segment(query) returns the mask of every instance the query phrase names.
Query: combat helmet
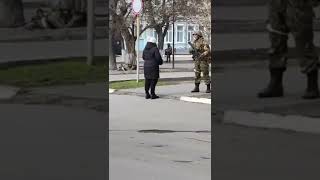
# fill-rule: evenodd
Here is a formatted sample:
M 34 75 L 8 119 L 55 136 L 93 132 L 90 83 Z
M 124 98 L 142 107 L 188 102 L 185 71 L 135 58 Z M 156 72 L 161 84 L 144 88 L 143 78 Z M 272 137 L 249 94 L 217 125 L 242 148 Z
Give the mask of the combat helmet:
M 195 33 L 194 31 L 192 35 L 197 35 L 201 37 L 203 37 L 203 35 L 201 31 L 195 31 Z

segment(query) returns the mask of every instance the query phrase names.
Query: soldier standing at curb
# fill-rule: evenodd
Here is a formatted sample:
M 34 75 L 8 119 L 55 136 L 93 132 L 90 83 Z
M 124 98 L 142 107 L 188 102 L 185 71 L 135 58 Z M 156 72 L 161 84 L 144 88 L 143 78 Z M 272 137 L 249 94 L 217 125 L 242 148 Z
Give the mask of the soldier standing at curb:
M 193 32 L 194 41 L 192 44 L 188 43 L 192 46 L 192 50 L 190 50 L 190 53 L 193 54 L 194 65 L 195 77 L 195 88 L 191 91 L 192 93 L 196 92 L 200 92 L 199 87 L 201 80 L 201 73 L 203 73 L 203 80 L 204 80 L 207 87 L 206 93 L 210 93 L 211 92 L 210 87 L 210 82 L 211 84 L 209 73 L 209 64 L 211 60 L 212 59 L 207 57 L 211 57 L 210 55 L 210 50 L 209 46 L 205 43 L 202 33 L 199 31 L 194 33 Z
M 318 56 L 313 41 L 314 36 L 313 33 L 313 20 L 315 15 L 312 7 L 316 5 L 314 0 L 270 0 L 269 7 L 269 15 L 267 28 L 269 31 L 269 35 L 271 43 L 271 48 L 269 54 L 269 61 L 270 81 L 268 86 L 262 91 L 258 93 L 258 98 L 279 97 L 283 96 L 283 90 L 282 79 L 284 71 L 286 70 L 288 45 L 287 47 L 288 34 L 291 33 L 295 39 L 296 49 L 301 70 L 302 73 L 306 74 L 307 78 L 307 87 L 305 93 L 302 97 L 305 99 L 313 99 L 319 97 L 318 78 Z

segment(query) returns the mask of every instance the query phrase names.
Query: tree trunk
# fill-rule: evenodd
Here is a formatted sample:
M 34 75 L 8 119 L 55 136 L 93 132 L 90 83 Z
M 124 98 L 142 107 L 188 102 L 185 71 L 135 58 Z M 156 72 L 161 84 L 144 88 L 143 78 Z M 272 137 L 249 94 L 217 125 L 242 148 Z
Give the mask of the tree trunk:
M 127 65 L 129 68 L 133 68 L 133 70 L 136 66 L 136 59 L 135 42 L 135 38 L 130 33 L 127 29 L 125 30 L 123 30 L 122 33 L 124 39 L 126 44 L 128 54 L 128 58 Z
M 156 32 L 158 36 L 158 48 L 161 50 L 165 49 L 164 48 L 164 40 L 167 33 L 169 27 L 169 23 L 167 22 L 163 27 L 160 25 L 155 28 Z M 164 26 L 164 30 L 163 28 Z
M 108 36 L 109 42 L 109 68 L 112 70 L 116 70 L 117 68 L 117 63 L 116 58 L 115 51 L 113 47 L 115 28 L 115 21 L 113 17 L 114 16 L 111 16 L 111 20 L 109 22 L 109 38 Z
M 161 50 L 165 49 L 164 48 L 164 42 L 165 36 L 163 32 L 161 31 L 159 32 L 157 32 L 158 38 L 158 48 Z
M 127 43 L 128 56 L 128 60 L 127 64 L 129 68 L 131 68 L 135 69 L 136 65 L 136 57 L 137 53 L 136 55 L 135 45 L 135 41 L 132 39 L 126 41 Z
M 24 16 L 23 5 L 22 0 L 0 0 L 0 27 L 16 27 L 23 26 L 25 21 Z
M 117 70 L 117 67 L 116 56 L 114 52 L 113 45 L 112 47 L 112 43 L 113 42 L 109 43 L 109 66 L 110 70 Z

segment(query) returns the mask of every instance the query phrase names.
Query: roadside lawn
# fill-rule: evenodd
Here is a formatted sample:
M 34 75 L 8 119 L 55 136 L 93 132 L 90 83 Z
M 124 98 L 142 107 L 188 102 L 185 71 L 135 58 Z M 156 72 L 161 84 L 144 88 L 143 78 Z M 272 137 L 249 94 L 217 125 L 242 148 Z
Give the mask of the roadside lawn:
M 89 66 L 85 63 L 85 58 L 74 58 L 59 60 L 59 62 L 49 62 L 37 64 L 24 65 L 20 65 L 15 67 L 3 68 L 0 69 L 0 84 L 11 85 L 21 87 L 30 87 L 51 86 L 56 85 L 77 84 L 97 82 L 104 82 L 107 78 L 108 72 L 106 64 L 107 60 L 107 57 L 95 57 L 95 65 Z

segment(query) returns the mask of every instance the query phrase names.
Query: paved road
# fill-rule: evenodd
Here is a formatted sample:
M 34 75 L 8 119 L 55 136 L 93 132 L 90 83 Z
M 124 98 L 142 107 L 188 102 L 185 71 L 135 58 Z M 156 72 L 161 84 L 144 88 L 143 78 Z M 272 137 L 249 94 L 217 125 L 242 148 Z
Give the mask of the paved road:
M 236 179 L 247 180 L 271 180 L 290 180 L 313 179 L 319 179 L 320 175 L 318 166 L 320 159 L 319 150 L 320 152 L 320 143 L 319 145 L 320 136 L 307 134 L 283 132 L 275 130 L 266 130 L 222 125 L 214 123 L 214 130 L 213 168 L 213 179 L 224 180 L 232 180 Z
M 146 101 L 143 97 L 129 96 L 110 95 L 110 131 L 109 135 L 110 143 L 109 142 L 110 150 L 109 156 L 110 160 L 110 180 L 128 179 L 139 180 L 175 180 L 179 179 L 190 180 L 207 180 L 211 179 L 211 133 L 182 132 L 164 133 L 139 133 L 138 130 L 150 130 L 155 129 L 162 130 L 185 131 L 203 131 L 210 130 L 210 106 L 206 105 L 188 103 L 172 100 L 165 100 L 161 99 L 153 101 Z
M 1 119 L 0 124 L 0 179 L 15 180 L 69 179 L 86 180 L 90 179 L 101 180 L 105 180 L 106 164 L 105 151 L 106 153 L 106 136 L 107 114 L 76 108 L 72 108 L 49 106 L 0 104 Z

